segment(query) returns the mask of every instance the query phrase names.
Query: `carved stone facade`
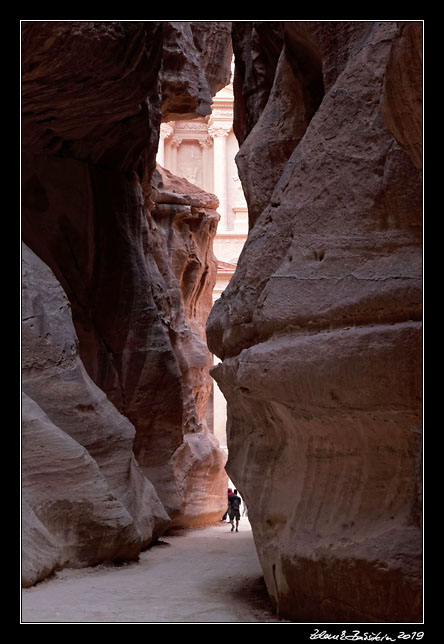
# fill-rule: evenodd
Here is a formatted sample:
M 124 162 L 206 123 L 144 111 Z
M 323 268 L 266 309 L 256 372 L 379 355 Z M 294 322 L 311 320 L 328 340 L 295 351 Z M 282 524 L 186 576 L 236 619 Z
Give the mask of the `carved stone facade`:
M 214 253 L 218 261 L 217 281 L 213 293 L 213 300 L 218 299 L 228 284 L 235 270 L 237 261 L 248 233 L 248 218 L 247 205 L 237 170 L 235 159 L 238 149 L 238 144 L 233 131 L 233 89 L 231 83 L 214 96 L 211 116 L 190 120 L 173 121 L 161 124 L 157 162 L 172 173 L 185 179 L 218 197 L 219 205 L 218 212 L 221 216 L 213 246 Z M 214 432 L 222 447 L 226 448 L 226 401 L 215 382 L 214 391 L 208 407 L 207 422 Z
M 198 119 L 175 121 L 161 124 L 161 129 L 157 161 L 161 166 L 207 191 L 216 195 L 220 201 L 218 211 L 221 217 L 214 246 L 215 255 L 221 263 L 220 278 L 215 288 L 215 300 L 227 284 L 227 270 L 231 268 L 233 273 L 240 252 L 247 236 L 248 226 L 247 206 L 235 163 L 238 146 L 233 130 L 233 89 L 230 83 L 214 97 L 212 115 Z

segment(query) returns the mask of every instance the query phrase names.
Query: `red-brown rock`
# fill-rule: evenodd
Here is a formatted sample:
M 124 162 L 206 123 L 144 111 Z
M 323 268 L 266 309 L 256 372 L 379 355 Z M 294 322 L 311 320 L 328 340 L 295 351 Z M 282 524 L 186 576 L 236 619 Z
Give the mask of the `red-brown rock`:
M 49 268 L 24 244 L 22 251 L 22 367 L 23 402 L 22 407 L 22 490 L 25 509 L 23 520 L 23 550 L 22 573 L 25 586 L 34 583 L 56 569 L 64 566 L 77 567 L 101 562 L 136 558 L 141 550 L 164 531 L 170 521 L 152 485 L 144 476 L 133 455 L 135 430 L 126 417 L 122 416 L 87 374 L 80 358 L 68 299 Z
M 165 390 L 158 393 L 169 406 L 151 412 L 136 410 L 129 414 L 138 429 L 135 447 L 136 457 L 149 478 L 155 485 L 174 525 L 202 524 L 219 518 L 224 509 L 227 479 L 224 469 L 225 457 L 206 425 L 205 414 L 212 383 L 209 371 L 213 360 L 205 341 L 205 324 L 212 305 L 212 292 L 216 279 L 217 263 L 211 248 L 219 219 L 216 210 L 218 199 L 158 166 L 155 174 L 151 193 L 152 205 L 149 219 L 152 238 L 152 254 L 162 281 L 154 298 L 171 344 L 171 357 L 178 370 L 179 406 L 171 395 L 171 388 L 164 385 Z M 165 445 L 168 435 L 178 442 L 164 451 L 158 447 Z M 166 378 L 159 370 L 156 378 Z M 159 435 L 159 427 L 162 427 L 163 443 Z M 174 412 L 177 416 L 170 421 Z
M 231 43 L 231 22 L 197 21 L 163 22 L 164 42 L 163 46 L 161 92 L 162 100 L 162 120 L 168 121 L 193 118 L 210 114 L 213 96 L 229 83 L 232 52 Z
M 69 300 L 78 344 L 79 362 L 108 402 L 135 431 L 134 445 L 145 475 L 151 470 L 172 520 L 183 524 L 205 522 L 221 515 L 226 496 L 223 455 L 202 421 L 209 387 L 207 370 L 209 354 L 204 342 L 204 319 L 209 309 L 212 273 L 211 237 L 218 219 L 213 196 L 186 203 L 184 211 L 162 220 L 162 203 L 155 204 L 151 194 L 163 101 L 177 89 L 171 68 L 162 78 L 162 58 L 172 44 L 166 35 L 175 28 L 159 22 L 26 22 L 22 22 L 22 227 L 24 241 L 52 271 Z M 217 67 L 215 60 L 229 60 L 229 27 L 212 23 L 210 33 L 190 22 L 195 54 L 188 73 L 187 106 L 197 115 L 229 73 L 229 64 Z M 190 495 L 205 473 L 209 475 L 200 497 Z M 46 411 L 53 403 L 48 399 L 41 408 L 55 426 L 61 428 Z M 129 486 L 128 504 L 137 498 L 136 488 Z M 90 435 L 100 452 L 102 437 Z M 40 540 L 50 548 L 51 532 Z M 140 549 L 143 540 L 133 542 Z
M 296 621 L 416 621 L 421 619 L 421 288 L 422 198 L 419 143 L 421 78 L 419 72 L 421 23 L 282 23 L 283 45 L 280 61 L 265 52 L 267 25 L 260 24 L 261 38 L 244 41 L 237 87 L 247 97 L 239 113 L 246 127 L 238 158 L 254 159 L 255 148 L 265 168 L 256 163 L 243 170 L 244 190 L 263 209 L 251 218 L 251 229 L 234 277 L 212 310 L 207 327 L 208 345 L 223 361 L 211 371 L 228 401 L 228 472 L 246 501 L 268 590 L 280 615 Z M 264 155 L 262 119 L 270 126 L 266 139 L 296 141 L 287 161 L 280 159 L 281 171 L 273 186 L 266 184 L 266 197 L 256 195 L 263 175 L 277 176 Z M 293 101 L 295 113 L 304 109 L 300 87 L 306 87 L 309 96 L 319 96 L 319 72 L 321 68 L 324 94 L 308 121 L 300 142 L 294 139 L 295 121 L 285 116 L 285 106 Z M 254 83 L 243 61 L 263 61 L 258 91 L 260 110 L 253 99 Z M 283 67 L 283 54 L 294 52 Z

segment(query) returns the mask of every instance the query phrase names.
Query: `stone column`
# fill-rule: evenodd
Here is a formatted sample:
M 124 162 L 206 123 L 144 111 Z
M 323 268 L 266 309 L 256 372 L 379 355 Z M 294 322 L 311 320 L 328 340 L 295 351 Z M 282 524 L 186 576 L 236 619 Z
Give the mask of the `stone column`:
M 175 175 L 177 175 L 177 165 L 178 149 L 180 146 L 182 142 L 182 140 L 176 139 L 172 139 L 171 144 L 171 172 Z
M 169 125 L 165 123 L 161 123 L 160 128 L 159 141 L 157 154 L 156 161 L 160 166 L 165 167 L 165 140 L 173 133 L 173 128 Z
M 224 127 L 214 126 L 216 127 L 210 127 L 208 131 L 213 138 L 214 142 L 214 158 L 213 162 L 214 180 L 214 192 L 218 198 L 220 203 L 218 211 L 221 217 L 220 226 L 222 230 L 228 230 L 228 206 L 227 201 L 228 197 L 227 190 L 227 153 L 226 149 L 229 130 Z
M 202 177 L 203 187 L 207 192 L 214 193 L 213 174 L 213 169 L 212 152 L 213 142 L 211 137 L 206 137 L 208 138 L 198 140 L 202 150 Z

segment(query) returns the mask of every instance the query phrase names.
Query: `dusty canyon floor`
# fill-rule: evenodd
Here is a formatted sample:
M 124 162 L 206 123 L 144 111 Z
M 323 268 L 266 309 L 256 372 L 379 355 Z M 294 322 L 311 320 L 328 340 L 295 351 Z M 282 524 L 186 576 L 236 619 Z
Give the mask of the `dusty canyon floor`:
M 141 553 L 139 561 L 119 566 L 105 565 L 83 569 L 65 569 L 33 587 L 22 591 L 22 623 L 197 623 L 282 622 L 274 614 L 264 586 L 262 573 L 255 549 L 251 529 L 247 519 L 243 516 L 237 533 L 232 531 L 228 521 L 204 528 L 182 531 L 173 535 L 163 536 L 158 544 Z

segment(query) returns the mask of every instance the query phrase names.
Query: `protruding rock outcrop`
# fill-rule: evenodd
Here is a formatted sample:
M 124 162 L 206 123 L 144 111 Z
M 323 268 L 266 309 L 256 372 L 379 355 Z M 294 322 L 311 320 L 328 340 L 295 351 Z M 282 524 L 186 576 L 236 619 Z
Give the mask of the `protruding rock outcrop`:
M 237 159 L 246 196 L 252 207 L 249 236 L 230 284 L 211 312 L 207 328 L 209 348 L 223 360 L 212 372 L 228 402 L 228 472 L 246 501 L 268 590 L 280 615 L 296 621 L 415 621 L 421 618 L 421 319 L 422 195 L 420 171 L 421 89 L 421 23 L 369 22 L 232 23 L 236 65 L 235 91 L 237 131 L 242 143 Z M 283 142 L 279 153 L 264 154 L 264 140 Z
M 169 121 L 206 116 L 211 113 L 212 100 L 215 94 L 229 83 L 232 53 L 231 42 L 231 23 L 210 21 L 179 21 L 163 23 L 164 42 L 163 46 L 161 91 L 162 97 L 162 120 Z
M 212 292 L 216 279 L 217 263 L 212 250 L 212 245 L 219 219 L 217 198 L 158 166 L 154 176 L 149 219 L 150 232 L 152 236 L 152 253 L 159 275 L 157 288 L 154 292 L 155 301 L 170 344 L 166 355 L 174 369 L 164 370 L 162 364 L 152 376 L 153 394 L 164 404 L 154 407 L 149 411 L 129 413 L 138 430 L 135 448 L 136 457 L 149 478 L 155 485 L 175 525 L 190 525 L 218 519 L 224 510 L 227 479 L 224 469 L 225 457 L 206 425 L 205 414 L 212 384 L 209 370 L 212 364 L 212 357 L 206 345 L 205 324 L 212 305 Z M 171 385 L 165 380 L 168 373 Z

